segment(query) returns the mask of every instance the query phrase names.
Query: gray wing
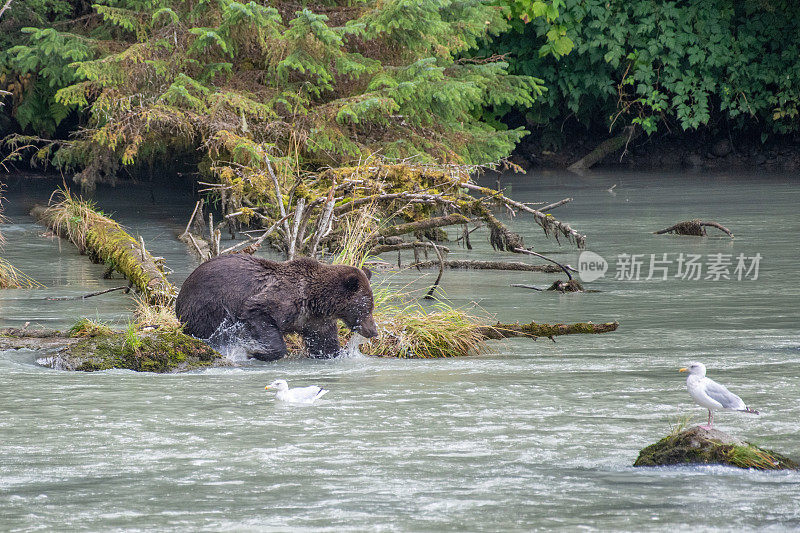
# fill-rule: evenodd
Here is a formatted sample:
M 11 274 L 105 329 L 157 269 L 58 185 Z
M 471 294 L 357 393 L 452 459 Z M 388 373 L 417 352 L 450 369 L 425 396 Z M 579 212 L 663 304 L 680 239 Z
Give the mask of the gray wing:
M 715 382 L 709 379 L 706 383 L 705 388 L 706 394 L 713 399 L 721 404 L 723 408 L 730 409 L 741 410 L 746 409 L 745 404 L 741 398 L 729 391 L 726 387 Z

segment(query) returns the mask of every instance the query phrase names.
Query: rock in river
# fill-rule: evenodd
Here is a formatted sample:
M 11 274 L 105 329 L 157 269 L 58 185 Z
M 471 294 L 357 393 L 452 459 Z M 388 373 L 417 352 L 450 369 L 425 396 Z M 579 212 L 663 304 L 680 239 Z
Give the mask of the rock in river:
M 751 468 L 763 470 L 796 470 L 800 468 L 796 462 L 773 451 L 763 449 L 737 439 L 721 431 L 714 429 L 709 430 L 697 426 L 666 437 L 642 450 L 633 466 L 654 466 L 700 464 L 719 464 L 745 468 Z
M 91 371 L 106 370 L 114 368 L 156 373 L 179 372 L 215 366 L 232 366 L 229 361 L 202 341 L 175 331 L 167 330 L 133 335 L 120 333 L 93 336 L 68 345 L 60 350 L 54 355 L 40 359 L 39 363 L 61 370 Z

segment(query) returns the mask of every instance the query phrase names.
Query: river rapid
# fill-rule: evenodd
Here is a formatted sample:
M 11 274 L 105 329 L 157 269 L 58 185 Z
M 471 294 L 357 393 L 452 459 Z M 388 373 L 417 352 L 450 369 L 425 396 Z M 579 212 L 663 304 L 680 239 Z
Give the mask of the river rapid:
M 485 355 L 443 360 L 405 360 L 369 357 L 246 363 L 237 368 L 168 375 L 127 372 L 71 373 L 38 367 L 36 351 L 0 351 L 0 530 L 253 531 L 387 531 L 676 530 L 715 531 L 800 529 L 800 472 L 752 472 L 724 467 L 632 468 L 639 450 L 665 436 L 683 416 L 704 424 L 706 411 L 692 403 L 678 369 L 694 359 L 706 363 L 710 374 L 762 413 L 760 417 L 721 411 L 714 419 L 719 430 L 800 459 L 800 288 L 796 280 L 800 240 L 800 185 L 795 175 L 733 175 L 599 174 L 588 176 L 538 174 L 504 177 L 503 184 L 518 201 L 549 203 L 570 196 L 575 200 L 552 213 L 587 236 L 587 246 L 609 265 L 604 277 L 585 284 L 599 293 L 562 294 L 509 287 L 512 282 L 546 286 L 562 275 L 511 272 L 446 271 L 441 285 L 450 301 L 490 320 L 529 322 L 620 321 L 619 330 L 610 334 L 493 342 Z M 131 299 L 118 292 L 79 301 L 45 301 L 45 296 L 73 296 L 125 284 L 101 278 L 104 266 L 92 264 L 70 244 L 51 237 L 25 213 L 33 203 L 46 201 L 55 183 L 11 178 L 6 192 L 3 257 L 49 288 L 0 291 L 0 326 L 68 327 L 83 315 L 123 328 L 130 319 Z M 181 283 L 197 263 L 177 239 L 195 201 L 179 190 L 124 186 L 97 189 L 97 205 L 142 238 L 154 254 L 165 257 L 175 283 Z M 509 222 L 536 251 L 578 266 L 575 246 L 546 238 L 530 218 L 521 214 Z M 295 386 L 318 384 L 331 390 L 317 405 L 296 407 L 277 403 L 263 386 L 280 377 Z M 694 217 L 718 221 L 733 230 L 733 240 L 711 227 L 708 237 L 653 236 L 652 232 Z M 425 289 L 436 274 L 376 271 L 372 284 Z M 451 242 L 451 258 L 524 257 L 492 253 L 484 229 L 474 233 L 472 253 Z M 697 280 L 687 260 L 702 267 Z

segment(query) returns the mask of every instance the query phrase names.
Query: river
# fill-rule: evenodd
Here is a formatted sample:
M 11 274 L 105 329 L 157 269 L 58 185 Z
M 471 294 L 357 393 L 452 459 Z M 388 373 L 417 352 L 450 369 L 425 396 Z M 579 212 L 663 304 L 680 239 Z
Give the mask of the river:
M 800 529 L 800 473 L 748 471 L 716 466 L 642 469 L 631 467 L 640 449 L 662 438 L 684 415 L 704 424 L 706 411 L 692 403 L 678 369 L 694 359 L 706 363 L 710 374 L 762 412 L 760 417 L 721 411 L 714 426 L 759 445 L 800 459 L 800 288 L 795 280 L 800 228 L 800 186 L 795 175 L 681 175 L 617 173 L 586 176 L 547 174 L 507 177 L 502 181 L 516 200 L 553 202 L 569 195 L 575 200 L 552 213 L 586 235 L 589 248 L 609 264 L 605 276 L 585 285 L 600 292 L 562 295 L 509 287 L 511 283 L 547 285 L 559 276 L 510 272 L 446 271 L 441 285 L 452 303 L 504 322 L 620 321 L 619 330 L 609 334 L 495 342 L 487 354 L 456 359 L 422 360 L 359 357 L 324 361 L 295 359 L 177 375 L 157 375 L 131 372 L 67 373 L 37 366 L 35 351 L 0 351 L 0 531 L 60 530 L 197 531 L 525 531 L 550 529 L 715 531 Z M 83 315 L 123 327 L 130 318 L 130 299 L 118 292 L 80 301 L 45 301 L 43 297 L 76 295 L 123 284 L 100 278 L 103 268 L 78 255 L 72 245 L 47 236 L 25 213 L 32 203 L 48 199 L 52 182 L 11 180 L 7 191 L 4 257 L 49 288 L 0 292 L 0 326 L 68 327 Z M 196 264 L 183 244 L 175 240 L 194 203 L 180 190 L 122 187 L 98 189 L 98 206 L 142 237 L 155 255 L 164 256 L 179 284 Z M 294 385 L 321 384 L 331 391 L 314 406 L 293 407 L 276 403 L 263 386 L 278 377 Z M 547 239 L 529 217 L 520 215 L 510 222 L 537 251 L 577 266 L 576 248 Z M 707 238 L 655 235 L 651 232 L 694 217 L 721 222 L 735 233 L 733 240 L 712 228 Z M 377 272 L 372 282 L 424 288 L 436 277 L 405 271 L 399 274 Z M 451 257 L 487 258 L 493 255 L 481 230 L 473 234 L 474 252 L 452 245 Z M 702 269 L 699 280 L 684 261 L 692 256 Z

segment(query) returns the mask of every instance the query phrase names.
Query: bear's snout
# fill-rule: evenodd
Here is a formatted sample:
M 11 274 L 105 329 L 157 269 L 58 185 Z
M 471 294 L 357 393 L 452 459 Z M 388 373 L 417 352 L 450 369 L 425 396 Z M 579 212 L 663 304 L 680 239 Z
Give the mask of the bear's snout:
M 378 336 L 378 331 L 372 315 L 369 315 L 365 318 L 364 318 L 358 326 L 356 332 L 366 338 L 372 338 Z

